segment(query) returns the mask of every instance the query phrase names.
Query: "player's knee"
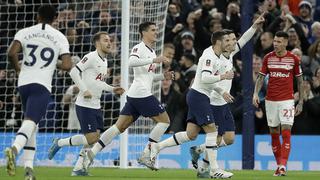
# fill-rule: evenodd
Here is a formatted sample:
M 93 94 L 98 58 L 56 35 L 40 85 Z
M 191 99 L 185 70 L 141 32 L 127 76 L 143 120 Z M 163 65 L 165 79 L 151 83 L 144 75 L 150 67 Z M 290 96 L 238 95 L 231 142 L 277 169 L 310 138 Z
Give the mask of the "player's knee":
M 228 137 L 229 138 L 224 138 L 225 143 L 226 145 L 230 145 L 234 143 L 234 138 Z
M 192 141 L 196 139 L 198 134 L 194 133 L 188 133 L 187 131 L 187 134 L 188 138 Z
M 92 145 L 99 141 L 99 137 L 100 137 L 98 133 L 93 133 L 95 134 L 92 134 L 88 136 L 86 136 L 86 137 L 88 144 L 88 145 Z

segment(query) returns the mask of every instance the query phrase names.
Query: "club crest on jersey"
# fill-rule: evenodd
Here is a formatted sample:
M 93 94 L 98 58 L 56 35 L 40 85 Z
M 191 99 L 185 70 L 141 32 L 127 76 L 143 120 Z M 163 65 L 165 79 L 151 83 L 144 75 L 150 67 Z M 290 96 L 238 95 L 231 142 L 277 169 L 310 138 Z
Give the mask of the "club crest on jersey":
M 210 66 L 211 62 L 210 58 L 209 60 L 208 58 L 206 61 L 206 66 Z
M 81 60 L 81 64 L 82 62 L 84 64 L 88 59 L 89 58 L 85 57 Z

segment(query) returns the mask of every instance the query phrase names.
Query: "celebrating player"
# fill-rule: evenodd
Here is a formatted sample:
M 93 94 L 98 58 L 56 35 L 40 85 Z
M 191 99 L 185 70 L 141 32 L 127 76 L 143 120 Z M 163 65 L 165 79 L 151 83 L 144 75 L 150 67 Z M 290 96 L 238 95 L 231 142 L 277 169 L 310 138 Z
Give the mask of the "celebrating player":
M 39 23 L 36 25 L 18 31 L 14 38 L 14 40 L 8 50 L 8 58 L 13 65 L 18 75 L 18 89 L 21 96 L 24 114 L 24 119 L 22 124 L 11 147 L 5 149 L 5 153 L 7 160 L 6 172 L 11 176 L 15 176 L 16 164 L 15 159 L 23 147 L 24 150 L 25 168 L 25 178 L 31 180 L 35 179 L 33 172 L 33 165 L 36 143 L 36 137 L 37 125 L 44 115 L 45 115 L 47 106 L 50 100 L 52 77 L 56 66 L 63 70 L 69 70 L 71 67 L 71 58 L 69 54 L 69 44 L 65 36 L 60 32 L 52 27 L 51 25 L 55 18 L 56 12 L 55 8 L 51 6 L 46 5 L 39 7 L 37 19 Z M 23 53 L 23 59 L 20 66 L 18 56 L 21 49 Z M 58 63 L 58 58 L 62 59 L 62 63 Z
M 232 86 L 232 80 L 225 79 L 214 84 L 215 86 L 214 90 L 211 94 L 210 100 L 211 106 L 215 120 L 215 122 L 218 127 L 218 134 L 217 143 L 218 147 L 227 146 L 233 144 L 235 135 L 235 128 L 233 116 L 229 107 L 228 103 L 232 103 L 234 99 L 230 94 L 231 84 Z M 224 73 L 233 69 L 233 56 L 252 38 L 255 33 L 257 28 L 264 22 L 264 13 L 263 13 L 243 35 L 237 43 L 236 37 L 233 31 L 229 30 L 225 30 L 228 35 L 229 40 L 227 41 L 231 44 L 226 47 L 226 51 L 222 53 L 222 56 L 220 56 L 220 61 L 221 65 L 218 73 Z M 205 150 L 205 144 L 198 146 L 194 146 L 190 148 L 190 152 L 192 159 L 192 163 L 195 168 L 198 169 L 197 177 L 202 177 L 209 178 L 208 163 L 208 157 L 206 156 L 203 160 L 202 166 L 198 168 L 198 160 L 200 156 Z
M 302 112 L 303 104 L 302 74 L 300 65 L 300 61 L 297 56 L 293 55 L 291 52 L 286 50 L 286 47 L 288 43 L 288 34 L 280 31 L 275 34 L 273 45 L 275 50 L 267 54 L 264 58 L 263 65 L 257 79 L 253 96 L 253 103 L 257 108 L 259 105 L 259 99 L 258 94 L 263 84 L 264 77 L 269 74 L 269 82 L 267 88 L 267 94 L 265 100 L 266 114 L 272 140 L 272 149 L 278 166 L 273 176 L 286 176 L 286 166 L 290 151 L 291 141 L 290 143 L 291 134 L 291 130 L 294 120 L 294 116 L 298 115 Z M 298 81 L 299 101 L 296 107 L 294 106 L 293 87 L 293 81 L 295 75 Z M 283 143 L 281 144 L 279 139 L 280 131 L 280 126 Z
M 217 158 L 217 154 L 215 150 L 217 147 L 217 135 L 218 133 L 215 125 L 212 111 L 210 105 L 210 94 L 213 89 L 213 83 L 226 79 L 232 79 L 234 75 L 232 70 L 220 75 L 218 71 L 220 68 L 220 55 L 230 43 L 229 42 L 228 36 L 225 31 L 218 31 L 213 33 L 211 38 L 212 46 L 205 49 L 199 61 L 194 82 L 187 95 L 188 113 L 187 122 L 187 130 L 184 132 L 179 132 L 167 139 L 158 143 L 151 145 L 151 158 L 153 161 L 160 150 L 166 147 L 175 146 L 195 139 L 202 128 L 206 134 L 206 138 L 205 142 L 206 148 L 205 150 L 208 155 L 211 169 L 210 170 L 210 177 L 214 178 L 223 177 L 225 178 L 232 177 L 233 174 L 219 169 L 216 159 Z
M 88 172 L 83 167 L 83 160 L 84 152 L 86 147 L 95 143 L 99 140 L 100 135 L 100 131 L 103 131 L 103 119 L 100 102 L 102 91 L 109 91 L 121 95 L 125 91 L 120 87 L 113 87 L 105 83 L 107 77 L 108 65 L 106 57 L 109 52 L 110 54 L 111 45 L 110 38 L 106 32 L 98 32 L 93 37 L 93 42 L 96 48 L 96 50 L 87 54 L 83 58 L 70 72 L 71 77 L 80 90 L 75 103 L 76 105 L 76 113 L 80 123 L 82 134 L 72 136 L 67 138 L 59 139 L 58 138 L 54 139 L 53 143 L 49 150 L 48 158 L 51 160 L 61 147 L 66 146 L 77 146 L 82 145 L 84 146 L 79 155 L 79 158 L 72 173 L 73 176 L 87 176 Z
M 145 22 L 139 25 L 139 31 L 143 41 L 134 46 L 131 52 L 129 60 L 129 66 L 133 67 L 134 73 L 134 79 L 127 93 L 127 101 L 124 107 L 120 113 L 120 115 L 116 123 L 102 134 L 100 139 L 87 154 L 88 160 L 85 164 L 86 168 L 92 163 L 95 156 L 99 152 L 107 145 L 111 142 L 111 140 L 124 131 L 141 115 L 145 117 L 149 117 L 158 123 L 156 125 L 152 130 L 149 137 L 149 142 L 146 146 L 141 156 L 138 160 L 140 164 L 144 165 L 153 170 L 156 170 L 153 163 L 150 160 L 150 144 L 160 141 L 161 137 L 165 132 L 169 125 L 170 120 L 167 113 L 159 101 L 152 94 L 151 90 L 153 81 L 158 81 L 164 79 L 172 79 L 173 75 L 173 72 L 166 72 L 163 74 L 155 74 L 156 63 L 166 62 L 168 59 L 162 56 L 156 57 L 155 50 L 152 49 L 157 38 L 157 31 L 156 24 L 152 22 Z

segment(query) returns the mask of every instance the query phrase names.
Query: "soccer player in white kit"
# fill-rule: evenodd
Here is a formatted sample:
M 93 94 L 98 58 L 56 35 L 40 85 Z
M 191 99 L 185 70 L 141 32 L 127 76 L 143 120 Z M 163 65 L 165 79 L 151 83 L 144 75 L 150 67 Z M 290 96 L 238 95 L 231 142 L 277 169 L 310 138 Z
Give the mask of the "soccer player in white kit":
M 97 142 L 100 136 L 100 132 L 103 131 L 103 117 L 100 104 L 100 99 L 103 91 L 109 91 L 121 95 L 125 91 L 120 87 L 112 87 L 105 82 L 108 72 L 108 65 L 106 57 L 109 52 L 110 54 L 111 45 L 110 38 L 106 32 L 98 32 L 93 37 L 93 42 L 96 48 L 96 50 L 85 55 L 82 59 L 70 72 L 71 77 L 80 90 L 75 103 L 76 105 L 76 113 L 80 123 L 81 129 L 81 134 L 61 139 L 55 138 L 49 150 L 48 157 L 51 160 L 61 147 L 66 146 L 77 146 L 82 145 L 84 146 L 80 153 L 79 158 L 72 173 L 73 176 L 87 176 L 88 172 L 83 167 L 83 162 L 84 148 Z
M 233 116 L 229 107 L 228 103 L 232 103 L 234 99 L 230 94 L 230 90 L 232 85 L 232 80 L 227 80 L 227 79 L 215 83 L 214 91 L 212 91 L 210 98 L 211 109 L 212 109 L 216 124 L 218 128 L 218 134 L 217 143 L 218 147 L 227 146 L 233 144 L 235 135 L 235 128 Z M 224 73 L 233 70 L 233 56 L 252 38 L 255 33 L 257 28 L 264 22 L 264 14 L 261 14 L 253 24 L 241 37 L 238 42 L 235 35 L 232 30 L 225 30 L 228 35 L 230 45 L 226 47 L 226 51 L 222 53 L 220 57 L 220 61 L 221 65 L 218 73 Z M 205 144 L 198 146 L 194 146 L 190 148 L 190 152 L 192 159 L 192 163 L 195 168 L 199 170 L 197 176 L 200 178 L 210 178 L 208 168 L 209 163 L 207 155 L 203 160 L 203 162 L 198 169 L 198 160 L 200 156 L 205 150 Z
M 264 57 L 263 64 L 257 78 L 253 98 L 253 103 L 257 108 L 260 104 L 258 94 L 262 87 L 265 76 L 269 74 L 269 79 L 267 89 L 267 93 L 265 103 L 267 120 L 271 137 L 272 150 L 278 166 L 273 176 L 286 176 L 286 167 L 290 152 L 291 146 L 291 129 L 294 122 L 294 116 L 298 115 L 302 112 L 303 104 L 303 88 L 302 84 L 303 80 L 301 67 L 300 63 L 300 59 L 289 51 L 285 50 L 288 43 L 288 33 L 279 31 L 275 35 L 273 43 L 274 51 L 270 52 Z M 293 92 L 293 81 L 295 76 L 297 78 L 297 82 L 299 94 L 299 101 L 295 108 Z M 281 129 L 282 145 L 280 141 L 280 131 Z
M 99 152 L 107 145 L 118 135 L 123 132 L 141 115 L 145 117 L 149 117 L 158 123 L 154 127 L 149 136 L 149 142 L 146 146 L 141 156 L 138 160 L 140 164 L 144 165 L 153 170 L 157 170 L 154 165 L 150 160 L 150 144 L 160 141 L 161 137 L 165 132 L 169 125 L 170 120 L 168 115 L 161 103 L 152 94 L 151 90 L 153 81 L 159 81 L 165 78 L 171 80 L 173 76 L 173 72 L 164 72 L 164 74 L 155 74 L 156 63 L 159 63 L 168 61 L 166 57 L 162 56 L 156 57 L 153 47 L 157 39 L 157 28 L 155 23 L 151 22 L 144 22 L 139 25 L 139 32 L 142 38 L 142 42 L 134 46 L 132 49 L 129 60 L 129 66 L 133 67 L 134 75 L 134 79 L 127 93 L 127 101 L 121 112 L 119 117 L 116 123 L 102 134 L 100 139 L 87 154 L 88 160 L 84 165 L 88 168 L 96 155 Z
M 69 44 L 65 36 L 60 32 L 52 27 L 51 24 L 54 20 L 56 16 L 56 11 L 54 7 L 46 5 L 39 7 L 37 19 L 39 23 L 38 24 L 21 30 L 17 32 L 11 45 L 8 50 L 8 58 L 13 65 L 18 75 L 18 89 L 21 96 L 21 100 L 23 107 L 24 115 L 24 119 L 22 124 L 11 147 L 12 148 L 6 148 L 5 153 L 7 160 L 6 172 L 11 176 L 15 176 L 16 164 L 15 159 L 22 149 L 24 149 L 25 171 L 26 171 L 25 178 L 28 179 L 35 179 L 33 172 L 33 162 L 35 153 L 37 125 L 44 115 L 45 115 L 47 106 L 50 100 L 52 77 L 56 66 L 61 69 L 68 71 L 72 65 L 69 50 Z M 22 51 L 23 53 L 23 59 L 20 66 L 19 62 L 18 53 Z M 58 63 L 58 58 L 62 59 L 62 63 Z
M 216 159 L 217 155 L 214 150 L 217 146 L 216 142 L 218 133 L 215 125 L 214 118 L 210 105 L 210 94 L 213 90 L 213 84 L 224 79 L 232 79 L 234 75 L 233 71 L 229 71 L 223 74 L 218 74 L 218 70 L 220 69 L 220 56 L 228 44 L 230 44 L 228 36 L 224 31 L 218 31 L 213 33 L 211 38 L 212 46 L 205 49 L 199 60 L 194 81 L 187 95 L 188 112 L 187 123 L 187 130 L 184 132 L 178 132 L 171 137 L 158 143 L 151 145 L 151 159 L 153 160 L 162 148 L 179 145 L 195 139 L 202 128 L 206 134 L 205 146 L 206 144 L 206 153 L 208 153 L 211 168 L 210 171 L 210 177 L 215 178 L 221 177 L 225 178 L 232 177 L 233 174 L 219 169 Z

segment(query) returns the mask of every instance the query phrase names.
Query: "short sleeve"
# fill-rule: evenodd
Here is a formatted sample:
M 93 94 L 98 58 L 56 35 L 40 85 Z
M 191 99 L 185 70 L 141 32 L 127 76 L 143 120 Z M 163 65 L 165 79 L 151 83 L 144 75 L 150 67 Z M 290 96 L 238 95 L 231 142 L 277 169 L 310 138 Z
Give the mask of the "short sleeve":
M 83 71 L 92 67 L 93 61 L 89 59 L 89 58 L 87 55 L 83 57 L 80 62 L 77 63 L 76 66 L 77 69 L 82 72 Z
M 139 48 L 139 46 L 135 46 L 131 51 L 130 56 L 135 56 L 139 58 L 141 57 L 140 54 L 142 50 L 143 49 Z
M 64 35 L 61 35 L 61 39 L 59 43 L 59 47 L 60 51 L 59 52 L 59 56 L 60 56 L 64 54 L 70 54 L 69 48 L 70 49 L 69 43 L 67 39 Z
M 212 73 L 213 68 L 214 64 L 214 60 L 208 58 L 204 58 L 204 59 L 201 65 L 202 72 L 207 72 Z
M 262 66 L 260 72 L 259 73 L 263 75 L 267 75 L 269 73 L 268 66 L 268 57 L 270 56 L 265 56 L 263 60 Z
M 67 90 L 65 94 L 68 95 L 73 95 L 73 88 L 76 86 L 71 85 Z
M 297 76 L 301 76 L 302 74 L 301 63 L 300 59 L 296 56 L 294 56 L 294 63 L 295 61 L 294 66 L 294 75 Z
M 14 40 L 18 41 L 22 44 L 24 44 L 24 37 L 23 33 L 24 35 L 23 30 L 21 30 L 17 32 L 14 37 Z

